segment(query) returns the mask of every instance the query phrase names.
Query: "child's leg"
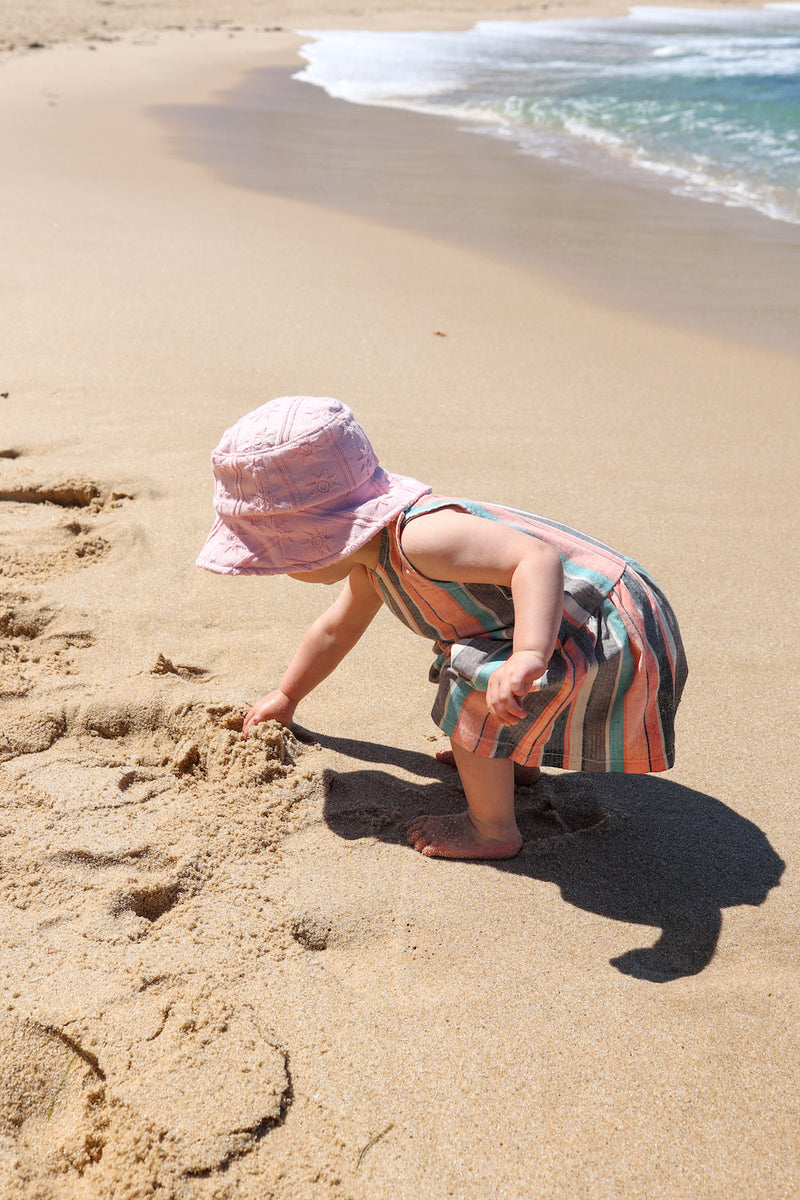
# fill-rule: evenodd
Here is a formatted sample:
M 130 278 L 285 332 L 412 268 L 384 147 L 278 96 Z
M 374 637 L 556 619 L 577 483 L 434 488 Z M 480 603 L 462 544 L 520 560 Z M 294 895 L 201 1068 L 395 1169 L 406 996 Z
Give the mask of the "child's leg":
M 458 858 L 509 858 L 519 853 L 522 841 L 514 816 L 514 763 L 508 759 L 494 759 L 481 757 L 453 744 L 454 759 L 465 791 L 468 807 L 466 812 L 441 816 L 427 815 L 416 818 L 409 826 L 409 842 L 425 855 Z
M 519 786 L 526 786 L 537 782 L 541 775 L 540 767 L 524 765 L 514 762 L 514 775 L 515 783 Z M 455 756 L 452 749 L 441 748 L 435 751 L 435 757 L 437 761 L 450 766 L 455 766 Z

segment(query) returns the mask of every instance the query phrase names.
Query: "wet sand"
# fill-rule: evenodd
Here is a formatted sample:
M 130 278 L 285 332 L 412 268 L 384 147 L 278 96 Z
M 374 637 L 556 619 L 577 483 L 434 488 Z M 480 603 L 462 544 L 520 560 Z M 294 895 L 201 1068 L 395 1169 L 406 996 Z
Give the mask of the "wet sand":
M 482 251 L 505 262 L 530 268 L 603 304 L 652 316 L 669 324 L 800 355 L 800 226 L 773 220 L 758 213 L 673 195 L 663 184 L 634 169 L 567 166 L 526 155 L 510 144 L 445 118 L 334 101 L 321 89 L 295 79 L 296 66 L 255 70 L 215 104 L 166 107 L 155 114 L 166 123 L 177 151 L 216 168 L 223 179 L 273 195 L 316 203 Z

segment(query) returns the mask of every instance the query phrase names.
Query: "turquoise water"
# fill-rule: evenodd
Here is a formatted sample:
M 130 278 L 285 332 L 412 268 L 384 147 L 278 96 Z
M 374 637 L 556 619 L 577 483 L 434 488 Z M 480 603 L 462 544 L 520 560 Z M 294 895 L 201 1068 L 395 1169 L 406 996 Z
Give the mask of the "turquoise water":
M 605 174 L 621 165 L 657 177 L 672 190 L 705 201 L 753 208 L 777 220 L 800 223 L 800 4 L 777 4 L 754 10 L 693 10 L 673 8 L 633 8 L 627 17 L 533 22 L 482 22 L 463 32 L 393 32 L 337 31 L 309 32 L 302 53 L 308 64 L 296 77 L 323 88 L 332 96 L 363 104 L 386 105 L 449 116 L 471 129 L 514 140 L 523 152 L 585 166 Z

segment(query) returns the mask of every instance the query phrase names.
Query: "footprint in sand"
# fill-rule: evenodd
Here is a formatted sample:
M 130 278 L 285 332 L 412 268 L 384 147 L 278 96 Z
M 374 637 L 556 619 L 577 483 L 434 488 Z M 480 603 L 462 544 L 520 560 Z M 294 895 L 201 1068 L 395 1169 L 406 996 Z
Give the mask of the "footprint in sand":
M 57 1091 L 65 1126 L 84 1130 L 84 1154 L 101 1147 L 102 1159 L 85 1166 L 87 1194 L 118 1169 L 142 1168 L 142 1196 L 155 1181 L 208 1176 L 251 1151 L 284 1118 L 293 1097 L 287 1052 L 241 998 L 243 960 L 253 962 L 268 944 L 282 945 L 287 934 L 263 887 L 283 836 L 307 821 L 315 784 L 299 757 L 311 753 L 279 726 L 264 726 L 246 742 L 241 738 L 242 711 L 231 706 L 153 698 L 151 681 L 137 702 L 95 702 L 62 715 L 61 732 L 45 753 L 21 754 L 0 766 L 0 792 L 8 782 L 9 803 L 1 821 L 5 872 L 0 887 L 5 922 L 3 937 L 16 1007 L 33 1002 L 83 1052 L 73 1064 L 55 1034 L 35 1034 L 53 1063 L 35 1089 L 38 1108 L 10 1110 L 0 1131 L 0 1195 L 14 1194 L 17 1171 L 30 1180 L 29 1156 L 35 1158 L 48 1131 L 47 1108 Z M 100 1147 L 80 1099 L 96 1083 L 94 1099 L 104 1146 Z M 210 958 L 204 962 L 203 930 L 224 930 Z M 78 1164 L 78 1152 L 64 1135 L 51 1152 Z M 56 1175 L 52 1160 L 44 1155 L 40 1171 L 49 1184 Z M 20 1043 L 20 1021 L 8 1034 L 9 1044 Z M 17 1095 L 0 1074 L 2 1095 Z
M 139 704 L 94 703 L 77 713 L 50 714 L 49 729 L 18 718 L 18 727 L 0 733 L 7 746 L 5 765 L 0 766 L 0 789 L 7 783 L 9 829 L 4 831 L 5 881 L 0 891 L 29 920 L 57 926 L 63 945 L 68 936 L 123 946 L 162 934 L 206 885 L 221 865 L 241 862 L 244 857 L 269 860 L 284 836 L 307 822 L 317 776 L 297 764 L 304 750 L 289 732 L 276 724 L 264 724 L 246 741 L 241 738 L 242 712 L 230 706 L 193 702 L 170 707 L 151 695 Z M 40 755 L 31 748 L 31 740 L 48 736 L 53 747 Z
M 50 629 L 56 622 L 56 612 L 52 607 L 38 602 L 24 592 L 0 591 L 0 699 L 7 700 L 27 696 L 41 680 L 51 684 L 54 676 L 68 676 L 74 673 L 74 651 L 88 648 L 95 644 L 96 638 L 87 630 Z
M 66 1034 L 29 1020 L 0 1015 L 0 1190 L 3 1196 L 51 1196 L 53 1177 L 73 1183 L 103 1156 L 108 1121 L 104 1075 L 96 1060 Z
M 0 484 L 0 577 L 41 581 L 89 565 L 102 559 L 111 549 L 110 542 L 96 530 L 96 519 L 101 512 L 119 506 L 132 497 L 127 493 L 106 490 L 94 481 L 78 477 L 47 484 L 22 481 Z M 16 452 L 8 451 L 0 457 L 20 457 Z
M 179 994 L 160 982 L 110 1006 L 101 1017 L 57 1026 L 8 1015 L 0 1016 L 0 1195 L 39 1198 L 78 1194 L 118 1194 L 121 1165 L 127 1177 L 141 1175 L 140 1186 L 124 1194 L 150 1195 L 155 1181 L 208 1175 L 251 1151 L 269 1130 L 282 1122 L 293 1098 L 286 1051 L 261 1029 L 248 1008 L 238 1010 L 212 993 L 182 987 Z
M 102 1055 L 110 1092 L 145 1121 L 156 1135 L 162 1148 L 183 1175 L 207 1175 L 250 1151 L 268 1131 L 282 1121 L 293 1099 L 287 1053 L 267 1030 L 261 1030 L 254 1014 L 210 989 L 183 984 L 178 989 L 167 979 L 109 1008 L 97 1023 L 93 1045 L 102 1037 Z

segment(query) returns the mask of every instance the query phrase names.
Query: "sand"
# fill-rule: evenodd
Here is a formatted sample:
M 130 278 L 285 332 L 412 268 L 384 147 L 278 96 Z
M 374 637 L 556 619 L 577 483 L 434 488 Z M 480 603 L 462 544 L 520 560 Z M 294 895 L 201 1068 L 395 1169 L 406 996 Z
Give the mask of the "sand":
M 731 232 L 727 261 L 740 267 L 735 331 L 676 306 L 667 316 L 597 291 L 554 263 L 511 262 L 495 247 L 444 239 L 442 231 L 232 181 L 207 148 L 179 146 L 166 110 L 212 103 L 258 67 L 291 65 L 299 40 L 273 26 L 401 20 L 395 13 L 285 12 L 250 3 L 85 5 L 5 5 L 0 94 L 3 167 L 3 360 L 0 397 L 0 833 L 0 1195 L 10 1198 L 422 1198 L 793 1197 L 798 1194 L 796 891 L 797 775 L 796 527 L 800 356 L 768 342 L 767 288 L 747 289 L 754 258 Z M 301 632 L 334 593 L 287 581 L 211 577 L 192 566 L 211 519 L 208 455 L 226 424 L 274 394 L 335 394 L 353 405 L 387 466 L 430 480 L 437 491 L 520 504 L 588 530 L 640 559 L 666 587 L 682 622 L 692 675 L 678 718 L 678 765 L 664 777 L 589 777 L 553 773 L 518 796 L 524 851 L 508 864 L 428 861 L 403 844 L 405 820 L 461 804 L 455 777 L 435 762 L 427 647 L 382 613 L 340 671 L 301 706 L 295 735 L 268 725 L 244 743 L 239 732 L 248 703 L 275 683 Z M 679 287 L 701 292 L 709 261 L 687 222 Z M 422 18 L 443 28 L 471 18 L 434 8 Z

